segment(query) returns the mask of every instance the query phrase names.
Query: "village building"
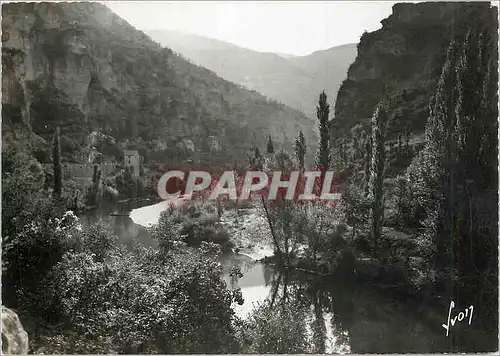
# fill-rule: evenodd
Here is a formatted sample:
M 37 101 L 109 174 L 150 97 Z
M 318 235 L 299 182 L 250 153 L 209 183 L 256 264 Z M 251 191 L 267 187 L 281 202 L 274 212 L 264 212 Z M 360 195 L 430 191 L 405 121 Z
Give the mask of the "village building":
M 178 148 L 185 149 L 193 153 L 195 152 L 195 146 L 192 140 L 188 139 L 184 139 L 178 143 L 177 146 Z
M 129 167 L 131 169 L 132 173 L 135 177 L 139 177 L 140 173 L 140 165 L 141 163 L 140 156 L 137 150 L 125 150 L 124 153 L 124 163 L 125 167 Z
M 220 149 L 220 142 L 218 138 L 214 136 L 209 136 L 208 139 L 208 143 L 211 151 L 219 151 Z
M 113 174 L 118 167 L 117 163 L 102 162 L 100 163 L 62 163 L 62 169 L 63 179 L 71 179 L 81 188 L 85 189 L 91 186 L 94 172 L 94 166 L 97 165 L 98 169 L 101 173 L 101 177 Z M 132 173 L 135 177 L 139 177 L 140 174 L 141 158 L 137 150 L 124 150 L 124 167 L 131 167 Z M 49 170 L 53 169 L 53 163 L 47 163 L 42 165 Z

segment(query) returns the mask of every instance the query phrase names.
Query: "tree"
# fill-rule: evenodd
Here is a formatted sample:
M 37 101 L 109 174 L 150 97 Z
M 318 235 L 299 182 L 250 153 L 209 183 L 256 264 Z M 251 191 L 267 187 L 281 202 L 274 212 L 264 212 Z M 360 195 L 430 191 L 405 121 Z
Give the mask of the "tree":
M 359 187 L 355 185 L 351 185 L 345 192 L 342 196 L 342 201 L 343 213 L 345 220 L 348 225 L 352 227 L 352 238 L 354 239 L 356 232 L 364 226 L 369 219 L 369 213 L 370 205 L 368 199 L 364 193 Z
M 273 154 L 274 152 L 274 147 L 273 142 L 270 134 L 268 137 L 266 153 L 269 154 Z
M 369 188 L 369 195 L 372 205 L 370 214 L 371 226 L 371 234 L 374 244 L 374 252 L 378 254 L 378 244 L 381 237 L 384 209 L 384 202 L 383 183 L 385 171 L 385 134 L 388 118 L 383 103 L 379 103 L 375 110 L 372 119 L 372 146 L 371 169 Z
M 409 153 L 410 146 L 409 145 L 411 130 L 411 125 L 408 121 L 408 123 L 405 129 L 405 148 L 407 153 Z
M 281 148 L 275 152 L 271 158 L 268 163 L 268 169 L 280 171 L 284 173 L 288 174 L 294 170 L 294 163 L 288 152 Z
M 341 166 L 345 163 L 345 153 L 344 155 L 345 147 L 344 141 L 343 139 L 339 139 L 338 142 L 338 159 Z
M 251 168 L 251 169 L 258 170 L 262 170 L 264 166 L 264 157 L 262 156 L 258 147 L 254 146 L 251 150 L 250 154 L 249 155 L 249 164 Z
M 317 118 L 319 122 L 318 124 L 320 136 L 318 150 L 316 159 L 316 163 L 318 167 L 323 173 L 328 170 L 330 162 L 329 137 L 328 121 L 329 117 L 329 105 L 327 102 L 327 96 L 324 91 L 320 94 L 317 109 Z
M 87 205 L 92 206 L 94 206 L 98 204 L 98 200 L 100 189 L 99 189 L 101 177 L 101 170 L 100 170 L 98 165 L 96 163 L 93 168 L 93 171 L 92 184 L 89 188 L 88 192 L 87 193 Z
M 60 139 L 60 129 L 61 128 L 57 127 L 54 135 L 53 142 L 53 149 L 52 156 L 53 160 L 54 182 L 54 195 L 55 199 L 60 199 L 62 191 L 62 167 L 61 162 Z
M 298 164 L 300 170 L 302 171 L 304 168 L 305 155 L 307 151 L 307 147 L 306 145 L 304 136 L 302 131 L 300 131 L 294 142 L 294 150 L 295 154 Z
M 365 194 L 368 195 L 369 190 L 370 172 L 372 153 L 372 139 L 371 135 L 366 135 L 366 137 L 364 145 L 364 180 Z

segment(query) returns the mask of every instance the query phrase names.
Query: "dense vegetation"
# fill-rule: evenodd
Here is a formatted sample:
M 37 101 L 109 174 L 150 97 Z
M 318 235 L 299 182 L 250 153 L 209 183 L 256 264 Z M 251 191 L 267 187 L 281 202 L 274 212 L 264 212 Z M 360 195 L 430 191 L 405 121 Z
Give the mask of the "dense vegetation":
M 73 183 L 60 177 L 65 129 L 47 124 L 42 135 L 50 136 L 52 169 L 44 170 L 36 151 L 17 136 L 2 148 L 2 302 L 19 313 L 30 337 L 32 353 L 316 353 L 325 351 L 323 312 L 325 308 L 336 319 L 335 337 L 342 342 L 349 332 L 353 352 L 421 351 L 430 345 L 393 345 L 362 345 L 366 319 L 381 319 L 386 315 L 373 312 L 371 304 L 357 310 L 352 300 L 367 284 L 411 305 L 434 305 L 445 311 L 451 300 L 479 307 L 474 317 L 475 334 L 498 335 L 498 169 L 498 34 L 491 22 L 474 22 L 448 38 L 445 60 L 428 101 L 423 141 L 420 146 L 410 145 L 410 130 L 401 130 L 396 144 L 391 143 L 389 125 L 394 114 L 393 97 L 388 91 L 375 103 L 369 125 L 354 126 L 351 144 L 331 136 L 328 97 L 321 92 L 317 106 L 318 144 L 313 143 L 297 128 L 293 148 L 277 147 L 274 135 L 264 134 L 250 150 L 244 149 L 248 162 L 238 161 L 240 170 L 280 171 L 287 175 L 294 170 L 311 169 L 304 158 L 307 153 L 316 154 L 315 168 L 323 171 L 339 168 L 334 177 L 335 189 L 343 194 L 340 203 L 311 201 L 301 204 L 282 198 L 287 191 L 280 189 L 276 201 L 260 199 L 247 204 L 255 216 L 263 218 L 275 255 L 263 260 L 277 271 L 268 300 L 255 307 L 245 320 L 237 316 L 233 307 L 243 302 L 239 288 L 230 290 L 221 277 L 220 253 L 236 247 L 226 225 L 221 224 L 221 216 L 236 202 L 194 203 L 166 211 L 149 231 L 158 248 L 147 248 L 138 243 L 128 251 L 105 226 L 82 224 L 75 207 L 134 197 L 147 188 L 141 188 L 129 170 L 120 170 L 112 180 L 99 184 L 101 177 L 97 168 L 86 196 L 79 195 Z M 491 351 L 493 346 L 479 338 L 471 342 L 467 330 L 455 329 L 443 351 Z M 412 327 L 400 327 L 408 339 L 420 333 Z M 424 320 L 421 312 L 411 312 L 409 321 Z M 237 280 L 243 273 L 236 268 L 230 274 Z M 445 319 L 432 320 L 437 329 Z M 255 225 L 250 235 L 262 233 Z M 10 120 L 4 126 L 14 129 Z M 11 135 L 27 132 L 12 130 Z M 312 332 L 314 343 L 307 341 Z M 372 304 L 385 302 L 375 298 Z

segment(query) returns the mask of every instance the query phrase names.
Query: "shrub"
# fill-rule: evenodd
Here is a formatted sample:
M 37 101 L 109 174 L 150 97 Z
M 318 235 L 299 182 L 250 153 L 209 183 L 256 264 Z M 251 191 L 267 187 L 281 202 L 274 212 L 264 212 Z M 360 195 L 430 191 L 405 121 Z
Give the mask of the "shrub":
M 167 250 L 170 249 L 175 241 L 181 241 L 186 242 L 188 246 L 199 247 L 203 241 L 209 242 L 213 242 L 222 246 L 224 251 L 228 251 L 233 247 L 229 235 L 222 226 L 218 223 L 219 217 L 216 206 L 212 204 L 202 204 L 199 206 L 186 204 L 178 208 L 171 208 L 162 214 L 157 225 L 149 229 L 152 237 L 159 241 L 161 247 Z
M 231 307 L 234 298 L 220 277 L 221 271 L 216 259 L 210 257 L 215 250 L 204 247 L 198 252 L 188 252 L 174 249 L 167 253 L 143 248 L 133 254 L 117 248 L 110 249 L 103 259 L 91 251 L 95 246 L 78 252 L 67 252 L 50 274 L 51 295 L 47 298 L 51 307 L 62 311 L 63 328 L 78 332 L 82 339 L 91 341 L 93 350 L 103 353 L 112 350 L 122 353 L 176 353 L 180 352 L 205 353 L 232 352 L 237 351 L 232 322 L 234 316 Z
M 270 301 L 266 300 L 252 311 L 248 319 L 248 323 L 244 339 L 246 343 L 245 353 L 256 353 L 260 354 L 267 353 L 304 353 L 308 352 L 306 329 L 306 312 L 305 308 L 296 304 L 289 304 L 271 305 Z

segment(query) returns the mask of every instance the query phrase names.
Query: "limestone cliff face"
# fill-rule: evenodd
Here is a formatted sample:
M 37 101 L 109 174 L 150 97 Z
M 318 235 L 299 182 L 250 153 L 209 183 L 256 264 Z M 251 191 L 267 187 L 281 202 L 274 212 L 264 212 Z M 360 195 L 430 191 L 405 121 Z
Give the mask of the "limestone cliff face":
M 87 145 L 90 132 L 97 132 L 114 137 L 118 143 L 128 142 L 150 150 L 149 143 L 158 139 L 170 148 L 183 139 L 191 139 L 198 148 L 203 148 L 209 136 L 218 136 L 227 151 L 236 155 L 241 154 L 251 143 L 264 144 L 267 134 L 271 134 L 275 141 L 290 145 L 300 129 L 309 137 L 314 137 L 310 119 L 298 112 L 255 93 L 223 80 L 210 71 L 192 64 L 156 43 L 121 19 L 104 6 L 96 3 L 17 3 L 2 6 L 2 37 L 2 94 L 4 139 L 19 141 L 21 134 L 28 137 L 34 145 L 46 146 L 56 126 L 61 126 L 62 140 L 70 147 Z
M 393 138 L 410 124 L 412 135 L 417 135 L 423 132 L 427 118 L 429 100 L 435 89 L 445 58 L 446 50 L 451 39 L 462 35 L 471 27 L 489 26 L 496 23 L 496 11 L 489 3 L 440 2 L 394 4 L 392 14 L 381 22 L 383 28 L 363 35 L 358 46 L 358 55 L 348 71 L 347 79 L 343 82 L 339 90 L 335 106 L 335 117 L 332 122 L 332 132 L 335 137 L 340 137 L 358 123 L 367 124 L 373 113 L 375 106 L 386 93 L 390 101 L 389 112 L 392 119 L 389 128 L 389 138 Z

